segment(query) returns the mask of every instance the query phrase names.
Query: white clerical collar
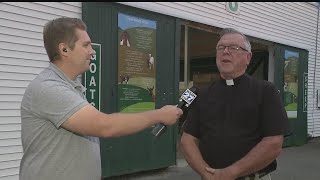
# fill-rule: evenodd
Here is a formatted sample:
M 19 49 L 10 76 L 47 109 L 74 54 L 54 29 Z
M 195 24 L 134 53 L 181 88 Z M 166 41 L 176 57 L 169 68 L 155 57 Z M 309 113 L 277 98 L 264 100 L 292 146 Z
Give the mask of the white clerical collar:
M 234 84 L 234 83 L 233 79 L 228 79 L 227 81 L 226 79 L 226 84 L 229 86 L 233 86 Z

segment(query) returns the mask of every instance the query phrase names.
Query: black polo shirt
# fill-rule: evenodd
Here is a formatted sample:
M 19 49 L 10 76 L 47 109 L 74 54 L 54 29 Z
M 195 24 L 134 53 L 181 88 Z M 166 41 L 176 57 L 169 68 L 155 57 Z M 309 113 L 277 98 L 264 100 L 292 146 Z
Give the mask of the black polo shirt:
M 206 88 L 201 89 L 196 100 L 192 105 L 185 124 L 183 130 L 187 133 L 199 139 L 199 147 L 205 161 L 213 168 L 224 168 L 232 164 L 246 155 L 256 144 L 260 142 L 263 137 L 277 135 L 284 135 L 288 127 L 288 118 L 277 90 L 271 82 L 258 80 L 246 74 L 234 79 L 234 86 L 228 86 L 225 80 L 221 79 Z

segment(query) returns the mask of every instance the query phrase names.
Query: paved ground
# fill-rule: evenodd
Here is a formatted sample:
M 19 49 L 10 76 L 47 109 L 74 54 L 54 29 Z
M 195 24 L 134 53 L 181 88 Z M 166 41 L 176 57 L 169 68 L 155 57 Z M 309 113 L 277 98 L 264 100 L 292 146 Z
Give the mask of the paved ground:
M 314 138 L 304 145 L 299 147 L 289 147 L 284 149 L 282 153 L 278 159 L 278 170 L 272 173 L 272 180 L 320 180 L 320 138 Z M 105 180 L 171 180 L 200 180 L 200 178 L 188 165 L 182 156 L 178 155 L 177 165 L 164 169 L 146 172 L 142 172 L 134 174 L 108 178 Z
M 273 180 L 320 180 L 320 138 L 316 138 L 309 141 L 308 144 L 298 147 L 293 147 L 285 148 L 279 158 L 278 170 L 273 173 Z

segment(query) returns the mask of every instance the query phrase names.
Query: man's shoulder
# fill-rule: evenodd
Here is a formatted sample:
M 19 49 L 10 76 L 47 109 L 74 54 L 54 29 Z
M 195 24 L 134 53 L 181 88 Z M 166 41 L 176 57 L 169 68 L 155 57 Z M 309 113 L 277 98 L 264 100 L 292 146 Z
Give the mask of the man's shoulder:
M 50 69 L 46 68 L 41 72 L 31 81 L 26 90 L 26 91 L 31 90 L 34 92 L 37 92 L 54 87 L 56 89 L 60 87 L 64 87 L 64 88 L 68 86 L 67 82 L 60 78 L 55 72 Z
M 199 94 L 203 94 L 204 92 L 208 92 L 209 88 L 211 87 L 213 83 L 211 81 L 209 84 L 203 85 L 200 87 L 199 88 Z
M 201 97 L 205 97 L 205 98 L 209 96 L 209 94 L 211 94 L 214 89 L 215 88 L 216 88 L 217 81 L 213 81 L 206 85 L 201 87 L 200 89 L 199 87 L 199 93 L 198 91 L 199 98 Z
M 265 80 L 258 79 L 254 77 L 250 76 L 251 82 L 251 88 L 253 92 L 257 92 L 259 96 L 269 94 L 273 94 L 277 92 L 278 92 L 278 90 L 275 84 L 272 82 Z
M 266 80 L 258 79 L 257 78 L 252 76 L 248 76 L 250 80 L 250 81 L 259 86 L 262 86 L 264 88 L 270 87 L 274 87 L 275 86 L 274 83 L 271 82 Z

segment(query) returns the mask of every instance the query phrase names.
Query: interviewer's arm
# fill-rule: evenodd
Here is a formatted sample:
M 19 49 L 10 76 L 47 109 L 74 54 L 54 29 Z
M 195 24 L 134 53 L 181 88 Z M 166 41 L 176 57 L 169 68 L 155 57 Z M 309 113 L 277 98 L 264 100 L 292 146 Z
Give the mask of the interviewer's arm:
M 173 106 L 169 105 L 164 107 L 160 109 L 137 113 L 119 113 L 107 114 L 97 111 L 92 105 L 88 104 L 80 109 L 75 113 L 67 120 L 62 124 L 62 127 L 76 133 L 83 135 L 93 136 L 100 137 L 116 137 L 123 136 L 135 133 L 158 123 L 162 123 L 167 125 L 171 125 L 175 123 L 182 113 L 182 110 Z

